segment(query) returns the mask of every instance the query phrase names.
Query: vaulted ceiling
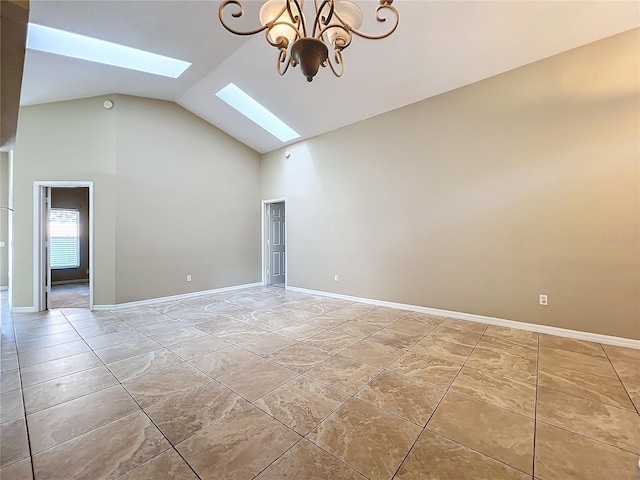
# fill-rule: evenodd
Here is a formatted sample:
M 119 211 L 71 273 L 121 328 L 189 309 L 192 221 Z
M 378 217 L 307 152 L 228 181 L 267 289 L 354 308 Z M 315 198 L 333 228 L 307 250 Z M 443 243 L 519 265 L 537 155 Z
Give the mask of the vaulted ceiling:
M 276 71 L 277 51 L 266 43 L 262 34 L 251 37 L 234 36 L 222 28 L 218 19 L 219 1 L 83 1 L 31 0 L 30 22 L 106 40 L 192 62 L 192 66 L 176 80 L 31 50 L 26 53 L 21 99 L 21 105 L 28 105 L 117 93 L 174 101 L 261 153 L 270 151 L 285 145 L 216 98 L 215 93 L 231 82 L 242 88 L 301 134 L 302 138 L 308 138 L 439 94 L 636 27 L 640 26 L 640 3 L 632 1 L 443 1 L 397 0 L 394 4 L 400 12 L 400 27 L 390 38 L 377 41 L 356 38 L 344 53 L 345 75 L 336 79 L 329 69 L 321 69 L 313 83 L 308 83 L 296 67 L 281 78 Z M 366 16 L 361 30 L 381 32 L 374 15 L 377 0 L 356 0 Z M 261 0 L 245 0 L 247 26 L 257 26 Z M 306 0 L 307 12 L 314 3 Z

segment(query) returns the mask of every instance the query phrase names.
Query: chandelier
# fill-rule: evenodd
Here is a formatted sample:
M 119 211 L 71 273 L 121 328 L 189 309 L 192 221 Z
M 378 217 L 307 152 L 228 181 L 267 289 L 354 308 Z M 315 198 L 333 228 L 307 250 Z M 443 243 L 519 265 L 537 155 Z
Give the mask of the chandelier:
M 385 12 L 393 14 L 394 22 L 390 29 L 385 33 L 378 35 L 366 34 L 357 29 L 362 25 L 363 17 L 362 11 L 355 3 L 345 0 L 314 0 L 315 16 L 311 30 L 307 29 L 304 7 L 305 0 L 267 0 L 261 8 L 259 14 L 261 27 L 250 31 L 238 31 L 230 27 L 224 20 L 224 11 L 229 5 L 236 8 L 230 15 L 234 18 L 241 18 L 245 12 L 240 0 L 225 0 L 219 7 L 219 17 L 222 24 L 228 31 L 238 35 L 253 35 L 264 31 L 268 43 L 279 50 L 277 66 L 279 75 L 284 75 L 290 66 L 300 65 L 301 71 L 310 83 L 321 67 L 329 66 L 337 77 L 343 76 L 344 68 L 342 53 L 351 43 L 353 35 L 369 39 L 381 39 L 390 36 L 398 27 L 399 15 L 397 10 L 392 4 L 394 0 L 380 0 L 375 12 L 375 17 L 378 22 L 386 22 Z

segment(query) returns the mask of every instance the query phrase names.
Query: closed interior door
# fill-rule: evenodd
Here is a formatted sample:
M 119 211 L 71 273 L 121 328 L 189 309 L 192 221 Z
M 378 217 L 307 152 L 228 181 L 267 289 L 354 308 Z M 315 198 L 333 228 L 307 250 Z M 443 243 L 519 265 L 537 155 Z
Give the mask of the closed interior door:
M 285 227 L 285 203 L 275 203 L 270 205 L 269 209 L 270 227 L 270 243 L 269 247 L 270 255 L 270 283 L 284 285 L 286 276 L 286 250 Z

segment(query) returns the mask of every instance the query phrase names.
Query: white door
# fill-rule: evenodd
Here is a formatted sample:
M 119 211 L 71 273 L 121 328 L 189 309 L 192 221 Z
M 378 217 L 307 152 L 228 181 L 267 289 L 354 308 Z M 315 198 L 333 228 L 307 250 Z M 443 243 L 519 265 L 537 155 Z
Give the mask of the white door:
M 42 281 L 44 284 L 41 290 L 42 293 L 41 304 L 44 308 L 49 309 L 51 308 L 50 300 L 51 286 L 50 250 L 50 228 L 49 224 L 51 205 L 51 187 L 44 186 L 42 188 L 40 212 L 41 212 L 40 225 L 42 234 L 41 259 L 41 271 L 43 275 Z
M 286 250 L 285 227 L 285 203 L 275 203 L 269 205 L 270 232 L 269 253 L 270 263 L 269 267 L 270 271 L 270 284 L 285 285 L 286 271 Z

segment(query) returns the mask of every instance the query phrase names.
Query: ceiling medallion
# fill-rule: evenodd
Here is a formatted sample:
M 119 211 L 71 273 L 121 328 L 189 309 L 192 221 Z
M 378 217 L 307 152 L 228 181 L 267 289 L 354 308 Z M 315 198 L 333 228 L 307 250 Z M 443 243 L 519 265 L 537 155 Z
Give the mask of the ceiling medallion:
M 229 6 L 234 6 L 238 9 L 230 14 L 234 18 L 240 18 L 245 12 L 240 0 L 225 0 L 219 7 L 219 17 L 222 24 L 228 31 L 238 35 L 253 35 L 264 31 L 268 43 L 280 50 L 277 67 L 279 75 L 284 75 L 290 67 L 299 65 L 307 80 L 311 82 L 321 66 L 329 66 L 337 77 L 342 76 L 344 69 L 342 51 L 350 45 L 353 34 L 368 39 L 381 39 L 390 36 L 398 27 L 399 15 L 397 10 L 392 4 L 394 0 L 380 0 L 375 12 L 375 18 L 379 23 L 387 20 L 383 14 L 390 11 L 394 18 L 393 26 L 385 33 L 378 35 L 369 35 L 358 30 L 362 24 L 363 18 L 362 10 L 354 3 L 346 0 L 314 0 L 315 16 L 310 35 L 307 29 L 304 11 L 304 0 L 269 0 L 264 3 L 259 13 L 261 27 L 251 31 L 238 31 L 230 27 L 224 20 L 224 9 Z

